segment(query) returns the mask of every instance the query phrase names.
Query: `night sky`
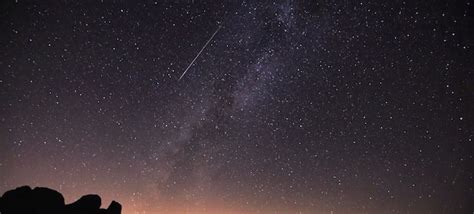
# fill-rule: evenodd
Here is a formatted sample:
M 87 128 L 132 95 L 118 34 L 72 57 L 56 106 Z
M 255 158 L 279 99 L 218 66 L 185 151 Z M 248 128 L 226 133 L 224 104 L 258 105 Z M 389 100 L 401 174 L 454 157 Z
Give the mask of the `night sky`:
M 265 2 L 261 1 L 146 1 L 5 1 L 0 6 L 0 193 L 21 185 L 44 186 L 56 189 L 70 202 L 85 194 L 94 193 L 102 195 L 104 205 L 115 199 L 124 205 L 124 213 L 265 214 L 408 213 L 472 213 L 474 209 L 473 154 L 474 123 L 474 10 L 471 1 L 407 1 L 389 0 L 369 1 L 330 0 Z

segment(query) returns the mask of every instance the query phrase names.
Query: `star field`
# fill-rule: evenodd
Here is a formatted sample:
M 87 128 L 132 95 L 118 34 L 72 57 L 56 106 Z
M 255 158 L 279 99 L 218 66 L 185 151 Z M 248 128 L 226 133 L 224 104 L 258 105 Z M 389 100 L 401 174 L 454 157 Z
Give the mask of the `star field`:
M 474 24 L 471 1 L 291 1 L 257 1 L 149 1 L 145 2 L 119 1 L 3 1 L 0 9 L 0 193 L 21 185 L 44 186 L 59 189 L 68 201 L 88 193 L 99 193 L 107 201 L 116 200 L 122 203 L 124 213 L 263 213 L 473 213 L 473 94 Z

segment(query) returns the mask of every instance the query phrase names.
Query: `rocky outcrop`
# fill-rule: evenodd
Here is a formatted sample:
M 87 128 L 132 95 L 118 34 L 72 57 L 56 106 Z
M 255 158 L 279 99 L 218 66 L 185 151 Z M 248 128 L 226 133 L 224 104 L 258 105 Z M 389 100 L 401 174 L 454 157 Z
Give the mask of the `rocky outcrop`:
M 51 189 L 43 187 L 37 187 L 32 189 L 28 186 L 24 186 L 5 192 L 0 199 L 0 213 L 3 214 L 79 214 L 121 214 L 121 205 L 115 201 L 112 202 L 107 209 L 101 209 L 101 198 L 97 195 L 85 195 L 78 200 L 70 204 L 66 205 L 64 201 L 64 198 L 61 193 Z

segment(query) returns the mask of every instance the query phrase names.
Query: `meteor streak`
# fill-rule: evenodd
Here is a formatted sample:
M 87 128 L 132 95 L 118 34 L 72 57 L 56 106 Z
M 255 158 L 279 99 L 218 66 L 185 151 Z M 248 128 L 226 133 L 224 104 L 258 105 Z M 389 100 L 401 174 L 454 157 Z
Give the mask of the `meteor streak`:
M 221 28 L 221 26 L 219 26 L 217 30 L 214 32 L 210 38 L 205 44 L 195 57 L 192 61 L 187 67 L 178 80 L 179 82 L 182 78 L 185 74 L 186 74 L 189 69 L 200 55 L 203 51 L 208 45 L 212 40 L 217 33 Z

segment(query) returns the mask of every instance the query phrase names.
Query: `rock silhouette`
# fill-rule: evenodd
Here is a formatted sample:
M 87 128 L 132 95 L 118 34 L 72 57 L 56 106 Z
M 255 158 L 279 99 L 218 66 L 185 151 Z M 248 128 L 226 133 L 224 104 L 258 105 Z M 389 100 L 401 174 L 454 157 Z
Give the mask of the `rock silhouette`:
M 71 211 L 76 211 L 80 213 L 94 213 L 95 211 L 100 209 L 101 203 L 101 198 L 97 195 L 85 195 L 75 202 L 66 206 L 66 210 L 70 210 L 73 214 L 74 212 Z
M 120 203 L 113 201 L 112 202 L 107 209 L 101 209 L 101 198 L 97 195 L 85 195 L 73 203 L 66 205 L 62 194 L 54 190 L 43 187 L 37 187 L 33 189 L 28 186 L 22 186 L 4 193 L 0 198 L 0 214 L 121 214 L 121 207 Z

